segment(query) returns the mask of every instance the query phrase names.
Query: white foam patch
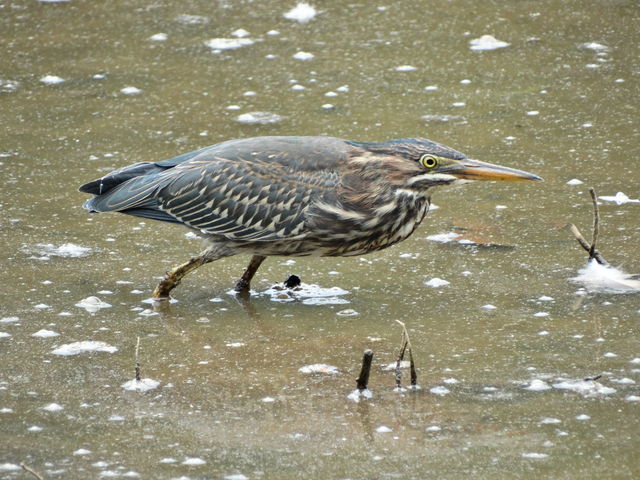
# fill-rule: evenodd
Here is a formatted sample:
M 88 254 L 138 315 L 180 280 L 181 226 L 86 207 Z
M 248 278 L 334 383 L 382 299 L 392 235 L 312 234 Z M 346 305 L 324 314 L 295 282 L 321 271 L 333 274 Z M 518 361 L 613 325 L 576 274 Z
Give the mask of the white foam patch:
M 111 308 L 111 305 L 94 296 L 91 296 L 81 300 L 74 305 L 79 308 L 83 308 L 89 312 L 94 313 L 101 309 L 107 308 Z
M 0 338 L 8 338 L 12 336 L 10 333 L 6 332 L 0 332 Z
M 307 23 L 315 17 L 317 13 L 316 9 L 312 6 L 303 2 L 299 2 L 295 7 L 288 11 L 283 15 L 286 19 L 303 23 Z
M 280 285 L 276 285 L 262 292 L 262 295 L 269 295 L 272 301 L 281 302 L 288 302 L 302 299 L 302 303 L 306 305 L 323 305 L 346 304 L 350 301 L 339 297 L 347 294 L 350 292 L 337 287 L 328 287 L 330 288 L 321 287 L 315 284 L 308 284 L 302 283 L 298 286 L 291 289 L 285 288 Z
M 120 90 L 121 93 L 127 95 L 137 95 L 143 92 L 142 91 L 142 90 L 134 86 L 126 86 Z
M 425 285 L 433 288 L 437 288 L 449 285 L 450 283 L 449 281 L 436 277 L 424 282 Z
M 543 380 L 537 379 L 533 379 L 528 386 L 524 387 L 526 389 L 524 390 L 535 391 L 544 391 L 548 390 L 552 388 L 548 383 Z
M 292 58 L 303 61 L 307 61 L 311 60 L 316 57 L 315 56 L 314 54 L 307 52 L 302 51 L 298 51 L 298 52 L 294 54 Z
M 549 455 L 544 453 L 528 452 L 526 453 L 522 453 L 521 457 L 525 458 L 530 459 L 545 459 L 549 457 Z
M 150 42 L 151 41 L 158 42 L 163 42 L 167 40 L 168 39 L 168 35 L 165 33 L 157 33 L 149 37 Z
M 41 408 L 43 409 L 43 410 L 51 412 L 58 412 L 63 410 L 65 408 L 64 407 L 56 403 L 51 403 Z
M 430 393 L 437 395 L 442 396 L 446 395 L 450 393 L 450 390 L 443 386 L 435 386 L 430 389 Z
M 491 35 L 482 35 L 481 37 L 474 39 L 469 42 L 470 49 L 474 51 L 486 51 L 504 48 L 511 44 L 497 39 Z
M 433 241 L 441 243 L 448 243 L 458 239 L 461 235 L 454 232 L 448 232 L 444 233 L 432 235 L 426 237 L 427 240 Z
M 305 374 L 320 374 L 331 375 L 340 373 L 337 367 L 322 363 L 315 364 L 311 364 L 300 367 L 298 371 Z
M 602 385 L 601 383 L 592 380 L 577 379 L 573 380 L 563 380 L 553 384 L 553 388 L 572 391 L 583 395 L 586 397 L 594 397 L 610 395 L 616 392 L 616 389 Z
M 77 355 L 83 353 L 98 352 L 115 353 L 118 349 L 115 347 L 101 341 L 80 341 L 63 345 L 54 349 L 51 353 L 56 355 L 67 356 Z
M 0 318 L 0 323 L 14 323 L 19 322 L 19 317 L 15 316 L 6 316 L 8 317 L 4 317 Z
M 23 469 L 18 465 L 10 463 L 4 463 L 0 464 L 0 472 L 19 471 Z
M 249 124 L 273 124 L 282 121 L 284 117 L 271 112 L 255 111 L 242 114 L 236 117 L 235 120 L 240 123 Z
M 581 284 L 589 291 L 603 293 L 633 293 L 640 292 L 640 281 L 635 277 L 613 267 L 601 265 L 595 261 L 589 261 L 585 267 L 578 271 L 578 276 L 571 278 L 571 281 Z
M 618 205 L 622 205 L 628 203 L 640 203 L 640 199 L 632 199 L 622 192 L 617 192 L 615 196 L 599 196 L 598 198 L 603 201 L 614 202 Z
M 49 259 L 43 257 L 51 257 L 51 256 L 67 258 L 77 258 L 84 257 L 90 254 L 92 250 L 91 248 L 78 245 L 71 243 L 65 243 L 57 246 L 53 244 L 46 244 L 41 243 L 31 246 L 24 246 L 23 251 L 38 255 L 40 255 L 42 260 Z
M 579 180 L 580 179 L 573 178 L 566 182 L 567 185 L 576 186 L 574 185 L 579 185 L 583 184 L 583 181 Z
M 213 38 L 206 41 L 205 44 L 206 46 L 215 51 L 229 50 L 236 49 L 251 45 L 254 43 L 254 40 L 247 38 L 237 38 Z
M 32 334 L 33 337 L 42 338 L 49 338 L 56 337 L 60 335 L 59 333 L 54 331 L 45 329 L 42 329 Z
M 181 463 L 184 465 L 194 466 L 198 466 L 203 465 L 207 463 L 204 459 L 197 457 L 188 457 Z
M 356 403 L 360 402 L 362 400 L 367 400 L 373 398 L 373 395 L 371 391 L 367 389 L 361 390 L 357 389 L 353 391 L 346 397 L 350 400 Z
M 47 75 L 40 78 L 40 82 L 41 82 L 47 85 L 55 85 L 63 83 L 65 80 L 61 77 L 54 75 Z
M 155 389 L 160 385 L 160 381 L 155 380 L 150 378 L 144 378 L 138 381 L 134 379 L 126 382 L 121 385 L 122 388 L 128 391 L 133 391 L 144 392 Z

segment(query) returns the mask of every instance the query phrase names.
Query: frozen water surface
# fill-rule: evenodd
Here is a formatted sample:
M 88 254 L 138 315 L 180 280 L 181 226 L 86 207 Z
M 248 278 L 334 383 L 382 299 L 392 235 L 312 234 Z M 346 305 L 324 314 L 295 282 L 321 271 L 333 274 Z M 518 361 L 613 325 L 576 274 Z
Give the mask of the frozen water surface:
M 161 479 L 283 478 L 532 479 L 637 478 L 640 422 L 639 304 L 632 275 L 617 275 L 614 291 L 597 271 L 595 288 L 567 280 L 585 266 L 585 254 L 562 226 L 574 222 L 589 240 L 593 221 L 588 186 L 601 194 L 599 250 L 620 272 L 639 273 L 638 132 L 637 26 L 640 13 L 627 1 L 596 8 L 590 2 L 459 2 L 422 0 L 384 3 L 299 0 L 276 2 L 63 2 L 51 5 L 33 0 L 0 5 L 2 52 L 0 128 L 0 270 L 4 274 L 0 296 L 0 478 L 27 479 L 21 461 L 48 479 L 128 478 Z M 127 164 L 165 160 L 225 140 L 273 135 L 323 135 L 368 142 L 419 136 L 444 143 L 476 159 L 536 173 L 546 180 L 534 183 L 476 182 L 433 191 L 435 206 L 410 238 L 385 250 L 353 257 L 268 257 L 252 281 L 251 296 L 227 295 L 250 261 L 246 253 L 205 265 L 182 280 L 170 302 L 145 302 L 164 273 L 204 250 L 204 241 L 181 226 L 112 213 L 91 214 L 81 207 L 89 197 L 77 187 Z M 407 325 L 421 390 L 408 389 L 409 372 L 403 363 L 402 388 L 397 391 L 394 372 L 403 336 L 395 319 Z M 351 401 L 365 348 L 375 351 L 368 385 L 375 396 Z M 158 387 L 141 393 L 133 382 L 135 363 Z M 303 289 L 266 290 L 293 273 L 304 279 Z M 489 33 L 497 40 L 479 42 L 480 49 L 511 43 L 495 50 L 471 51 L 469 42 Z M 436 277 L 452 283 L 437 289 L 423 284 Z M 120 92 L 127 85 L 143 91 L 136 96 Z M 268 189 L 274 180 L 267 170 L 262 185 Z M 188 458 L 202 459 L 203 465 L 182 464 Z M 305 294 L 305 284 L 325 288 Z M 65 81 L 42 83 L 47 74 Z M 383 425 L 394 431 L 375 433 Z

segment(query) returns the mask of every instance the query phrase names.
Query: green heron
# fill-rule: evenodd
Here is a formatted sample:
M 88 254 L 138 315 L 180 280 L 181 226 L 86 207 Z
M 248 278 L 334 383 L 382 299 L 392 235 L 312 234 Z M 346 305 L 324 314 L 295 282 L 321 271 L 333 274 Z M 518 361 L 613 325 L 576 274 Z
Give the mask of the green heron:
M 410 237 L 428 212 L 431 195 L 436 188 L 467 180 L 495 180 L 520 181 L 541 180 L 538 176 L 526 172 L 469 159 L 464 154 L 441 144 L 420 138 L 398 139 L 380 143 L 350 141 L 327 137 L 259 137 L 227 141 L 164 161 L 136 163 L 114 171 L 101 178 L 81 186 L 79 191 L 95 195 L 83 207 L 93 212 L 115 211 L 135 216 L 184 225 L 209 242 L 209 246 L 198 256 L 168 272 L 151 295 L 155 298 L 167 298 L 185 275 L 204 264 L 240 253 L 252 253 L 249 265 L 235 287 L 237 292 L 247 292 L 252 278 L 266 256 L 355 256 L 383 249 Z

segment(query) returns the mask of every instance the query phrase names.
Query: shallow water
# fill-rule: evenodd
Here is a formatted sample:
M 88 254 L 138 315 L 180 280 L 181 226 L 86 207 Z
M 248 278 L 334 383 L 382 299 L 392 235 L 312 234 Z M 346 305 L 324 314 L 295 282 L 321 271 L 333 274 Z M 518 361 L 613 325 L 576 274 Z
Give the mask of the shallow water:
M 22 461 L 47 478 L 464 478 L 637 478 L 640 418 L 639 296 L 587 292 L 571 281 L 587 258 L 563 225 L 573 221 L 589 238 L 592 218 L 588 185 L 602 196 L 640 198 L 637 164 L 640 149 L 637 26 L 640 15 L 636 2 L 469 2 L 463 1 L 369 3 L 318 2 L 316 16 L 305 24 L 282 17 L 296 2 L 0 2 L 0 82 L 1 264 L 4 275 L 0 311 L 0 478 L 29 478 L 18 466 Z M 179 227 L 117 215 L 90 215 L 80 208 L 86 196 L 77 192 L 78 185 L 131 162 L 166 158 L 232 137 L 324 134 L 362 141 L 424 135 L 480 159 L 532 171 L 546 179 L 536 184 L 481 183 L 435 194 L 435 208 L 412 238 L 385 251 L 357 259 L 267 259 L 253 283 L 256 293 L 248 304 L 227 293 L 249 259 L 241 256 L 221 260 L 188 277 L 175 292 L 177 301 L 161 312 L 144 302 L 162 273 L 202 248 Z M 600 249 L 610 263 L 639 274 L 640 205 L 602 201 Z M 422 390 L 394 392 L 394 372 L 381 369 L 397 358 L 402 332 L 395 319 L 408 325 Z M 293 273 L 333 294 L 283 299 L 266 291 Z M 349 401 L 366 347 L 376 353 L 370 383 L 373 399 L 356 403 Z M 141 376 L 161 382 L 157 388 L 142 393 L 122 388 L 134 375 L 136 338 L 140 337 Z M 510 45 L 494 50 L 473 51 L 469 42 L 486 34 Z M 215 52 L 205 43 L 214 38 L 249 39 L 236 48 Z M 320 363 L 338 368 L 338 373 L 303 374 L 299 368 Z M 101 350 L 61 356 L 55 352 L 97 347 Z M 426 238 L 453 232 L 448 243 Z M 90 296 L 111 306 L 99 309 Z

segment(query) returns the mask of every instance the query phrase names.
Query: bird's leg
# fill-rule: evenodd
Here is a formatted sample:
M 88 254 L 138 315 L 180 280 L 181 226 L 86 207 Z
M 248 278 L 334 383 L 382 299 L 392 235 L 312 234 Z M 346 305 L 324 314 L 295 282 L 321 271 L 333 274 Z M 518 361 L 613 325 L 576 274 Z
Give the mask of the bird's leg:
M 251 281 L 256 272 L 266 257 L 259 255 L 253 255 L 248 266 L 242 276 L 238 281 L 235 286 L 234 290 L 239 293 L 247 293 L 249 290 Z
M 232 253 L 220 248 L 212 247 L 206 250 L 199 255 L 180 265 L 167 272 L 164 277 L 152 293 L 152 298 L 157 299 L 165 299 L 169 297 L 172 290 L 179 285 L 184 276 L 201 266 L 226 256 L 232 255 Z

